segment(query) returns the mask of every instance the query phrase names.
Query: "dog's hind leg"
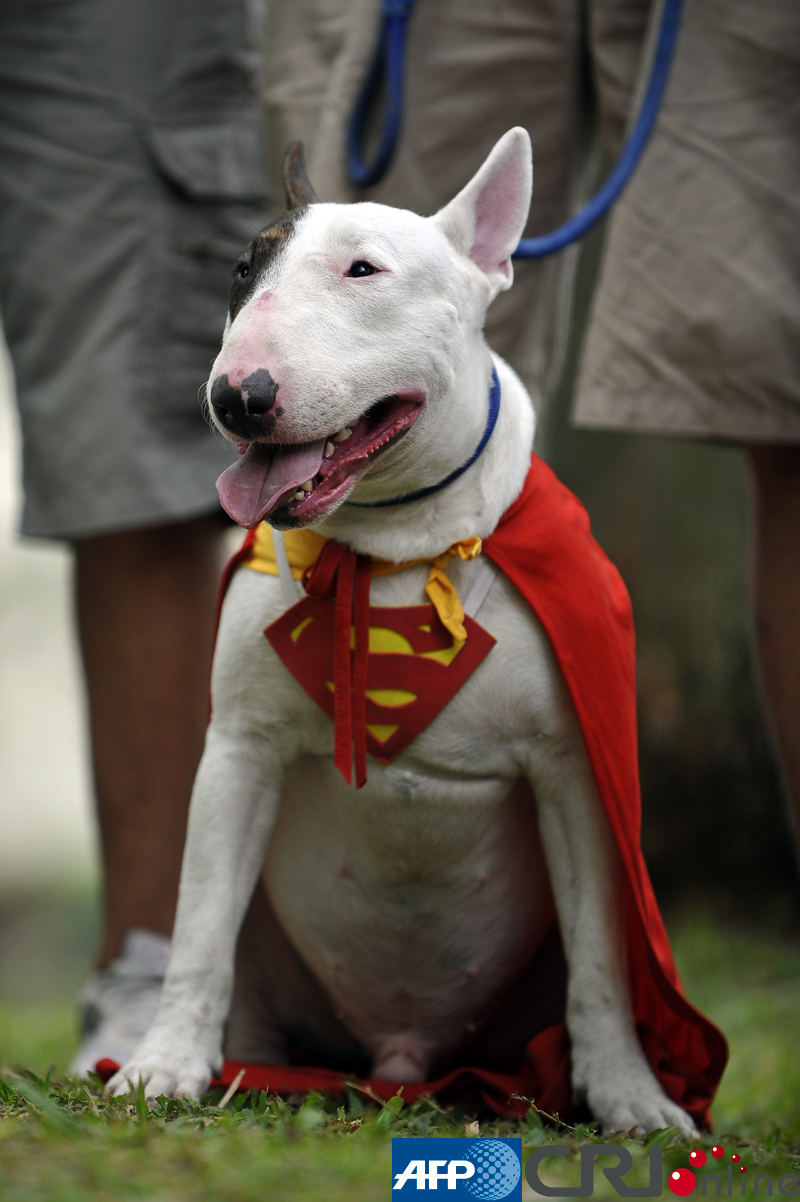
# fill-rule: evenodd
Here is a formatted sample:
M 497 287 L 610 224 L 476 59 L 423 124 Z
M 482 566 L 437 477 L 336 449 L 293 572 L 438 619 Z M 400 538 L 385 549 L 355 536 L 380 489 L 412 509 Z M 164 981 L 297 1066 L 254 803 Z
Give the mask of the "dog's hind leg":
M 227 1025 L 224 1045 L 226 1058 L 240 1063 L 279 1064 L 288 1062 L 288 1049 L 303 1060 L 321 1067 L 346 1071 L 358 1076 L 368 1076 L 369 1058 L 367 1052 L 337 1017 L 333 1003 L 289 940 L 274 911 L 262 883 L 258 881 L 242 926 L 237 947 L 234 994 Z
M 234 991 L 224 1037 L 225 1058 L 239 1063 L 262 1064 L 285 1064 L 288 1060 L 286 1047 L 272 1001 L 269 974 L 270 968 L 281 977 L 280 951 L 275 956 L 274 928 L 277 924 L 261 885 L 257 882 L 237 942 Z

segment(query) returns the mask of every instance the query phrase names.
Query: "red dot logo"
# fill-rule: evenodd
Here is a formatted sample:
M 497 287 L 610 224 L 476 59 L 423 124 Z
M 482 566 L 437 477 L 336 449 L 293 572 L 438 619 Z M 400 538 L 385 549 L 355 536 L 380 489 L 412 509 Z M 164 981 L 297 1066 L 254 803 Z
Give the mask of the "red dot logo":
M 724 1147 L 720 1145 L 716 1145 L 711 1148 L 712 1155 L 716 1160 L 724 1156 Z
M 734 1153 L 731 1157 L 732 1162 L 737 1163 L 739 1162 L 741 1158 L 739 1154 Z
M 670 1172 L 667 1182 L 669 1188 L 673 1194 L 680 1196 L 686 1196 L 692 1192 L 696 1187 L 696 1179 L 694 1174 L 689 1168 L 681 1168 Z
M 741 1173 L 745 1173 L 747 1172 L 747 1168 L 744 1164 L 740 1166 L 740 1171 Z
M 701 1149 L 694 1149 L 689 1155 L 689 1159 L 693 1167 L 702 1167 L 706 1162 L 707 1157 L 705 1151 Z

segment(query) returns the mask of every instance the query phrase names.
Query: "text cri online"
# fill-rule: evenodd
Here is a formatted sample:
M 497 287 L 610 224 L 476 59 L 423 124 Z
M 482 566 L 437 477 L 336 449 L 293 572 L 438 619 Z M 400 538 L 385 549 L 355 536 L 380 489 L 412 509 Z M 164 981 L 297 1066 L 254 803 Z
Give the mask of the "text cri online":
M 525 1166 L 525 1178 L 533 1191 L 545 1197 L 591 1197 L 594 1192 L 594 1159 L 599 1156 L 615 1156 L 618 1164 L 600 1169 L 618 1195 L 623 1198 L 661 1197 L 663 1189 L 662 1149 L 657 1144 L 649 1150 L 649 1185 L 637 1187 L 626 1184 L 623 1178 L 632 1167 L 632 1158 L 629 1150 L 618 1145 L 594 1145 L 583 1145 L 580 1150 L 580 1184 L 560 1187 L 546 1185 L 539 1176 L 539 1168 L 548 1157 L 570 1156 L 572 1149 L 566 1145 L 550 1145 L 535 1150 L 529 1157 Z M 683 1196 L 697 1192 L 702 1196 L 718 1197 L 745 1196 L 746 1178 L 742 1174 L 738 1179 L 740 1189 L 734 1192 L 734 1181 L 731 1166 L 727 1166 L 726 1178 L 717 1173 L 707 1173 L 698 1180 L 689 1170 L 678 1170 L 671 1174 L 666 1183 L 673 1193 Z M 800 1194 L 800 1178 L 793 1174 L 785 1174 L 774 1182 L 770 1175 L 763 1173 L 755 1176 L 753 1182 L 755 1196 L 771 1197 L 776 1183 L 778 1193 L 786 1197 Z M 673 1186 L 672 1177 L 679 1178 L 682 1184 Z

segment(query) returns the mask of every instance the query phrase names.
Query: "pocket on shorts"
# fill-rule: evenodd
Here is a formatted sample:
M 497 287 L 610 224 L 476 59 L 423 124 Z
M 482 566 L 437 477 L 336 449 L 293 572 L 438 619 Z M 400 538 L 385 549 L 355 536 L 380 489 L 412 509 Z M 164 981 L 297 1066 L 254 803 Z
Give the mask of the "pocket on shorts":
M 176 125 L 150 124 L 145 133 L 157 180 L 149 226 L 152 232 L 146 290 L 150 318 L 143 347 L 148 384 L 142 397 L 156 422 L 196 428 L 201 419 L 197 395 L 220 345 L 226 314 L 233 265 L 244 247 L 267 221 L 267 189 L 264 142 L 260 123 L 248 112 L 215 124 Z
M 206 200 L 263 201 L 267 192 L 265 143 L 259 115 L 246 112 L 224 122 L 184 125 L 148 124 L 146 136 L 150 151 L 160 171 L 190 197 Z
M 177 125 L 148 123 L 146 135 L 149 150 L 158 171 L 176 192 L 195 205 L 198 211 L 207 214 L 217 207 L 222 214 L 255 208 L 262 212 L 268 203 L 269 191 L 266 173 L 266 150 L 263 125 L 259 112 L 245 111 L 223 122 Z M 192 230 L 179 242 L 183 252 L 201 258 L 222 258 L 231 264 L 243 248 L 238 229 L 234 228 L 232 238 L 225 242 L 215 241 L 212 229 L 206 234 Z M 253 231 L 248 227 L 242 227 L 250 236 Z M 224 235 L 226 231 L 224 222 L 220 232 Z

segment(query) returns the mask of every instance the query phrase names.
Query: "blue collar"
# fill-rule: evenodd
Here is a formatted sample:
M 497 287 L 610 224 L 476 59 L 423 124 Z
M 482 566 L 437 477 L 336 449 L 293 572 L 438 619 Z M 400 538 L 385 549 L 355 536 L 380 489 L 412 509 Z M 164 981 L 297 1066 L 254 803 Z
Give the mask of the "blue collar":
M 478 445 L 468 460 L 444 479 L 436 484 L 405 494 L 399 497 L 368 503 L 346 501 L 345 504 L 355 507 L 366 508 L 376 508 L 396 506 L 421 500 L 447 487 L 467 471 L 483 452 L 494 430 L 500 410 L 501 390 L 496 368 L 492 365 L 492 382 L 489 394 L 489 408 L 486 426 Z

